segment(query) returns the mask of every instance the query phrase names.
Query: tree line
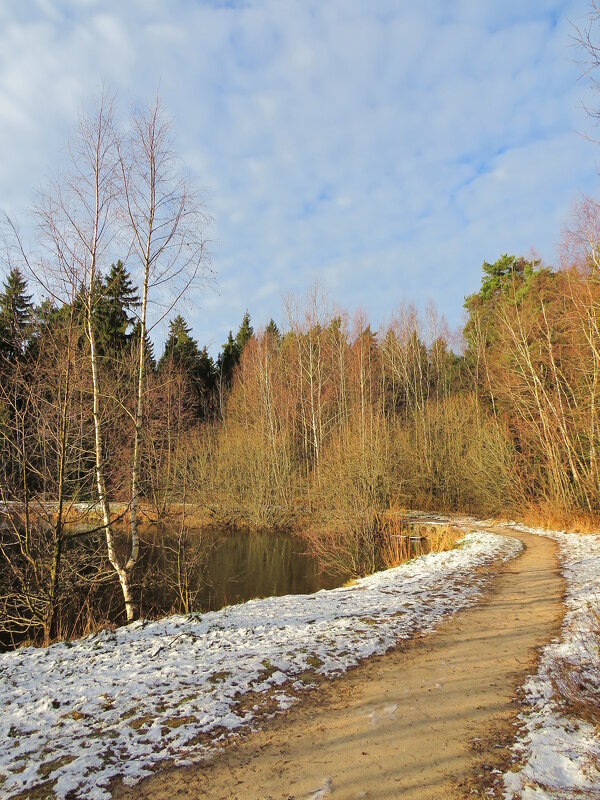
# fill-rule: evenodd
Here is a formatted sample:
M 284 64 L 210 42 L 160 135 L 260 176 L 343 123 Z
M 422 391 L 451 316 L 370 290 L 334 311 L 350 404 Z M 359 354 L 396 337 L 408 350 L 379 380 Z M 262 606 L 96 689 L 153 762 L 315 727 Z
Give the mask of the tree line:
M 600 343 L 597 249 L 587 247 L 561 269 L 551 269 L 534 260 L 506 255 L 484 265 L 480 290 L 466 298 L 467 321 L 460 339 L 453 338 L 445 322 L 430 307 L 423 320 L 414 308 L 405 304 L 380 331 L 373 331 L 367 320 L 330 307 L 318 287 L 285 303 L 283 331 L 273 321 L 256 333 L 246 312 L 235 337 L 231 332 L 215 361 L 196 341 L 182 315 L 172 317 L 162 355 L 156 360 L 146 331 L 136 496 L 155 519 L 174 520 L 186 506 L 193 519 L 228 525 L 301 530 L 325 563 L 360 575 L 373 567 L 382 516 L 410 507 L 500 515 L 535 513 L 541 519 L 595 518 L 600 499 L 598 482 Z M 51 640 L 57 633 L 51 607 L 72 603 L 93 572 L 97 593 L 113 577 L 96 533 L 107 534 L 103 512 L 96 530 L 64 533 L 70 507 L 99 500 L 89 326 L 96 342 L 97 380 L 102 387 L 104 490 L 116 506 L 109 514 L 117 564 L 131 557 L 133 534 L 122 522 L 132 510 L 131 468 L 136 459 L 135 421 L 140 340 L 140 293 L 122 260 L 103 273 L 97 271 L 89 323 L 80 289 L 69 304 L 47 298 L 35 306 L 23 274 L 15 267 L 9 272 L 0 295 L 0 463 L 4 508 L 17 508 L 3 534 L 1 554 L 13 577 L 3 589 L 3 623 Z M 56 559 L 58 514 L 61 542 L 84 563 Z M 85 538 L 75 549 L 70 539 Z M 131 597 L 140 590 L 133 579 Z
M 409 507 L 493 515 L 529 515 L 559 523 L 596 519 L 600 498 L 598 474 L 600 350 L 599 288 L 600 216 L 595 201 L 582 201 L 565 236 L 561 268 L 551 268 L 534 259 L 506 254 L 483 266 L 480 289 L 465 299 L 466 325 L 455 335 L 431 306 L 422 314 L 405 303 L 376 331 L 362 314 L 351 315 L 331 304 L 318 287 L 284 302 L 280 327 L 273 320 L 255 332 L 248 311 L 214 360 L 195 338 L 175 304 L 198 278 L 209 276 L 204 229 L 211 221 L 172 157 L 168 123 L 157 102 L 136 112 L 123 124 L 116 122 L 111 103 L 103 97 L 93 113 L 82 119 L 71 149 L 72 169 L 42 194 L 36 213 L 40 238 L 35 252 L 26 252 L 15 223 L 4 220 L 5 278 L 0 296 L 0 632 L 10 643 L 25 638 L 45 643 L 97 625 L 99 607 L 107 618 L 133 620 L 152 605 L 140 565 L 145 545 L 139 534 L 145 515 L 180 527 L 173 568 L 182 610 L 188 611 L 189 572 L 200 568 L 186 550 L 187 532 L 193 523 L 301 530 L 327 567 L 361 575 L 373 568 L 386 518 Z M 156 359 L 151 339 L 153 326 L 170 317 L 164 351 Z M 94 524 L 81 530 L 71 524 L 82 504 L 95 506 Z M 118 580 L 124 603 L 116 608 L 106 589 Z

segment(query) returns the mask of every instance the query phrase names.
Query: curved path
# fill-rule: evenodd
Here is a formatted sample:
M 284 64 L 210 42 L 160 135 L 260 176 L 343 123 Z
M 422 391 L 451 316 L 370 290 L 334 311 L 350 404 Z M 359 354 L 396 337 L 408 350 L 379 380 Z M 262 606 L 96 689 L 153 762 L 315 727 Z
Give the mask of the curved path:
M 483 599 L 475 607 L 457 614 L 431 634 L 369 661 L 337 680 L 326 682 L 285 715 L 276 717 L 261 730 L 228 746 L 209 764 L 164 771 L 133 788 L 115 787 L 113 797 L 161 800 L 168 798 L 237 798 L 241 800 L 327 800 L 355 800 L 359 798 L 431 800 L 482 796 L 485 786 L 489 796 L 502 797 L 499 788 L 492 786 L 507 766 L 507 751 L 518 706 L 515 690 L 535 667 L 538 649 L 558 632 L 563 613 L 562 600 L 564 588 L 557 561 L 557 546 L 551 539 L 510 531 L 505 532 L 524 541 L 524 554 L 500 568 Z

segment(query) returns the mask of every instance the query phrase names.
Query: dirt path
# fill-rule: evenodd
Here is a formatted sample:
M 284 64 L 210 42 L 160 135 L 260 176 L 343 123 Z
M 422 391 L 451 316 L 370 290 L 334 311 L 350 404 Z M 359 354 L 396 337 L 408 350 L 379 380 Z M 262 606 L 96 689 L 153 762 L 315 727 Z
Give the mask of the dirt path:
M 525 553 L 507 565 L 494 580 L 487 595 L 476 607 L 458 614 L 432 634 L 366 663 L 340 679 L 326 683 L 290 712 L 271 721 L 265 729 L 229 746 L 208 765 L 162 772 L 133 788 L 116 787 L 114 798 L 237 798 L 241 800 L 306 800 L 357 800 L 361 798 L 424 800 L 478 797 L 481 777 L 503 768 L 517 705 L 515 689 L 535 666 L 536 650 L 558 632 L 562 613 L 563 581 L 558 571 L 555 543 L 548 539 L 510 531 L 526 545 Z

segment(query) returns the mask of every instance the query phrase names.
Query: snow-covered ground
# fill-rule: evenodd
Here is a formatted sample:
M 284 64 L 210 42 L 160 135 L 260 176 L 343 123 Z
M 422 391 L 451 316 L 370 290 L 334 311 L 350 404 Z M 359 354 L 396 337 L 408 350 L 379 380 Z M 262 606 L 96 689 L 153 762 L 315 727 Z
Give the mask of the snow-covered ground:
M 566 611 L 560 637 L 543 649 L 537 674 L 530 677 L 525 684 L 525 707 L 520 717 L 522 724 L 519 737 L 514 747 L 516 766 L 504 776 L 505 800 L 532 800 L 574 798 L 600 798 L 600 736 L 592 724 L 577 718 L 577 713 L 565 706 L 557 685 L 562 666 L 569 673 L 579 675 L 575 689 L 588 697 L 594 692 L 598 700 L 600 693 L 600 656 L 593 632 L 600 610 L 600 536 L 568 534 L 529 528 L 517 523 L 510 523 L 513 529 L 550 537 L 558 542 L 563 573 L 566 579 Z
M 151 623 L 140 623 L 83 639 L 73 644 L 61 643 L 44 650 L 28 648 L 0 656 L 0 795 L 7 798 L 47 782 L 59 799 L 71 792 L 82 799 L 106 800 L 110 780 L 119 774 L 132 784 L 147 774 L 155 763 L 166 758 L 182 765 L 205 755 L 208 742 L 251 723 L 267 699 L 283 709 L 317 674 L 330 675 L 347 669 L 370 655 L 386 651 L 400 639 L 432 629 L 445 616 L 474 603 L 484 584 L 486 571 L 472 571 L 495 560 L 513 558 L 522 549 L 519 541 L 486 532 L 467 535 L 463 546 L 446 553 L 428 555 L 394 569 L 372 575 L 349 586 L 313 594 L 253 601 L 193 618 L 178 616 Z

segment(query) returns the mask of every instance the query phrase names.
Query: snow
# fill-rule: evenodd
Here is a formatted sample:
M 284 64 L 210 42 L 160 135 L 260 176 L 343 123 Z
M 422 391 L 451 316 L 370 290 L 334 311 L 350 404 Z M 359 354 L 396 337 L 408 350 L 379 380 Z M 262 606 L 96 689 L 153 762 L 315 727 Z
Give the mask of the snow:
M 504 775 L 504 797 L 508 800 L 548 800 L 569 797 L 600 798 L 600 738 L 593 725 L 569 713 L 557 692 L 553 678 L 557 664 L 566 664 L 571 671 L 577 670 L 595 693 L 600 692 L 598 680 L 600 663 L 598 644 L 593 642 L 592 626 L 600 611 L 599 583 L 600 579 L 600 536 L 571 534 L 526 527 L 518 523 L 510 523 L 508 528 L 550 537 L 558 542 L 561 563 L 567 586 L 565 599 L 566 609 L 560 637 L 543 648 L 537 673 L 529 677 L 524 686 L 525 707 L 520 717 L 521 729 L 512 751 L 518 766 Z
M 517 556 L 523 546 L 515 539 L 479 532 L 467 535 L 462 546 L 446 553 L 426 555 L 409 563 L 359 580 L 350 586 L 313 594 L 256 600 L 200 616 L 173 616 L 157 622 L 139 622 L 112 632 L 107 631 L 72 643 L 59 643 L 46 649 L 27 648 L 0 656 L 0 794 L 6 798 L 44 784 L 59 798 L 73 797 L 108 800 L 110 780 L 119 775 L 132 786 L 162 760 L 185 764 L 206 756 L 212 743 L 256 721 L 267 700 L 282 710 L 318 675 L 331 676 L 374 654 L 384 652 L 400 640 L 431 630 L 446 616 L 475 603 L 486 580 L 485 565 Z

